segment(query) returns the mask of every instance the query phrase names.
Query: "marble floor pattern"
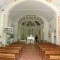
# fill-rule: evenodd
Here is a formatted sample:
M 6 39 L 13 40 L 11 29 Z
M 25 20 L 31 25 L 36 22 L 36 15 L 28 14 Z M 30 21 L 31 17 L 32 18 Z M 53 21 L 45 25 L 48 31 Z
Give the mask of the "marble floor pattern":
M 22 55 L 20 60 L 41 60 L 38 50 L 37 46 L 34 44 L 26 44 L 23 49 L 22 51 Z

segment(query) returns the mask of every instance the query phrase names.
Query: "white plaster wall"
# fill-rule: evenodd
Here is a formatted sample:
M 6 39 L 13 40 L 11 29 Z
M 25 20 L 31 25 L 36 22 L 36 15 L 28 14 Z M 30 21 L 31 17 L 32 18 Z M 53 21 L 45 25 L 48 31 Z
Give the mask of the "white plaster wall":
M 2 12 L 0 10 L 0 34 L 1 38 L 0 36 L 0 42 L 2 42 L 2 38 L 1 40 L 2 34 L 2 22 L 3 24 L 2 17 Z M 0 46 L 1 46 L 1 45 L 0 44 Z
M 13 19 L 9 16 L 8 18 L 8 22 L 7 26 L 9 26 L 10 27 L 14 25 Z
M 13 27 L 13 31 L 14 30 L 14 23 L 12 18 L 10 17 L 12 16 L 8 16 L 7 28 L 8 27 Z M 6 40 L 7 42 L 9 39 L 10 43 L 13 43 L 14 38 L 13 40 L 12 38 L 11 40 L 10 35 L 5 36 L 7 37 Z M 15 32 L 13 32 L 13 33 L 14 33 Z
M 0 10 L 0 37 L 1 35 L 1 29 L 2 31 L 1 26 L 2 28 L 1 24 L 2 26 L 2 22 L 1 19 L 2 21 L 1 17 L 2 13 Z
M 15 21 L 11 19 L 9 25 L 13 27 L 14 38 L 14 42 L 18 41 L 17 40 L 17 36 L 18 28 L 18 22 L 15 22 Z
M 52 19 L 50 23 L 51 25 L 51 31 L 57 30 L 56 29 L 56 20 L 54 18 L 53 21 Z
M 52 0 L 51 3 L 57 6 L 59 3 L 60 5 L 60 0 Z
M 44 40 L 47 40 L 49 42 L 48 32 L 49 30 L 49 25 L 48 21 L 45 20 L 44 23 L 45 21 L 44 28 Z
M 55 39 L 56 37 L 55 37 L 55 31 L 56 31 L 56 18 L 54 18 L 50 22 L 51 27 L 49 28 L 50 30 L 51 37 L 50 37 L 50 42 L 52 42 L 52 43 L 56 43 L 56 39 Z M 55 37 L 55 38 L 54 38 Z
M 18 31 L 18 22 L 16 22 L 18 21 L 14 22 L 14 41 L 17 41 L 18 37 L 17 39 L 18 33 L 17 35 Z

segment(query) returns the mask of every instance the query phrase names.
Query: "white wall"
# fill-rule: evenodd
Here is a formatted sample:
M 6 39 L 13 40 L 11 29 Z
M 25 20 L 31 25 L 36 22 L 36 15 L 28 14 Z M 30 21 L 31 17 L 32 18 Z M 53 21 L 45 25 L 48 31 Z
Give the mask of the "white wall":
M 7 28 L 8 27 L 13 27 L 14 29 L 14 23 L 12 18 L 10 17 L 12 16 L 8 16 Z M 6 40 L 4 41 L 8 42 L 7 41 L 11 43 L 13 43 L 14 38 L 13 40 L 12 38 L 11 40 L 10 35 L 6 34 Z M 7 43 L 6 42 L 6 44 L 7 44 Z
M 14 39 L 10 38 L 10 35 L 6 34 L 5 39 L 6 37 L 5 41 L 7 45 L 7 41 L 10 41 L 10 43 L 16 42 L 17 40 L 17 27 L 18 27 L 16 22 L 14 22 L 14 21 L 9 14 L 8 18 L 7 27 L 13 27 L 13 29 Z
M 55 43 L 56 43 L 56 18 L 53 18 L 50 22 L 50 29 L 49 27 L 50 31 L 50 36 L 51 34 L 50 38 L 50 42 Z
M 1 30 L 2 23 L 1 19 L 2 21 L 1 17 L 2 13 L 0 10 L 0 35 L 1 37 L 1 32 L 2 28 Z
M 17 35 L 18 31 L 18 22 L 14 22 L 14 41 L 17 41 L 18 37 L 17 39 L 18 33 Z
M 49 30 L 49 24 L 46 20 L 44 26 L 44 40 L 47 40 L 49 42 L 48 32 Z
M 2 17 L 2 12 L 0 10 L 0 42 L 2 42 L 2 38 L 1 40 L 2 34 L 2 22 L 3 24 Z
M 13 26 L 14 24 L 13 19 L 9 16 L 8 18 L 8 22 L 7 26 Z
M 59 3 L 60 5 L 60 0 L 52 0 L 51 3 L 57 6 L 58 6 Z

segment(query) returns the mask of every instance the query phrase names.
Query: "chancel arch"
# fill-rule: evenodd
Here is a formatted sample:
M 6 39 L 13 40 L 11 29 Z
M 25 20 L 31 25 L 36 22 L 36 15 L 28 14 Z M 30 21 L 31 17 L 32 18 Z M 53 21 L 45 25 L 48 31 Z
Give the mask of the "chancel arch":
M 39 16 L 35 15 L 26 15 L 21 18 L 20 19 L 18 22 L 18 37 L 22 37 L 18 40 L 22 39 L 26 39 L 26 36 L 30 36 L 31 35 L 35 37 L 37 34 L 39 39 L 40 40 L 44 40 L 44 31 L 43 33 L 44 26 L 44 22 Z

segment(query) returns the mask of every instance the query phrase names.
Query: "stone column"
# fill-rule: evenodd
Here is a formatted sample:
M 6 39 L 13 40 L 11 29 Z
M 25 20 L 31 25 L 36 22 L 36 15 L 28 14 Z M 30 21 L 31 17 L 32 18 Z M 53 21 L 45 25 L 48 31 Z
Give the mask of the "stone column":
M 2 22 L 1 26 L 2 30 L 1 29 L 1 34 L 2 46 L 5 46 L 6 44 L 6 33 L 4 32 L 4 28 L 7 27 L 8 19 L 8 14 L 5 10 L 3 13 L 2 11 L 2 19 L 1 24 Z

